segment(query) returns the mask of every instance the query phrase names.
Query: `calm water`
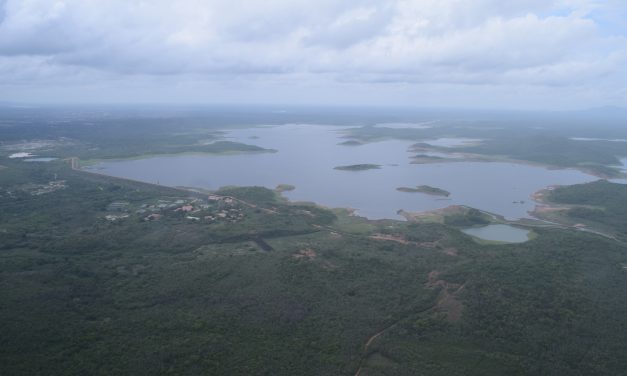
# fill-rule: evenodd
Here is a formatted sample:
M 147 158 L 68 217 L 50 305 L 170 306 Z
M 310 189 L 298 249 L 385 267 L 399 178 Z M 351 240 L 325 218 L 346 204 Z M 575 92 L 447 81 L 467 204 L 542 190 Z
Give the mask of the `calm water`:
M 433 146 L 446 147 L 457 147 L 470 145 L 481 142 L 481 139 L 459 138 L 439 138 L 437 139 L 421 141 Z
M 513 243 L 519 243 L 527 241 L 529 232 L 528 230 L 523 229 L 507 225 L 496 224 L 480 227 L 470 228 L 462 230 L 466 234 L 485 240 L 498 241 Z
M 154 157 L 135 160 L 105 161 L 92 167 L 104 174 L 172 186 L 192 186 L 213 189 L 228 185 L 250 186 L 257 185 L 272 188 L 281 183 L 294 185 L 296 190 L 284 193 L 290 200 L 311 201 L 330 207 L 350 207 L 358 210 L 358 214 L 372 219 L 389 218 L 400 218 L 396 213 L 400 208 L 409 211 L 425 211 L 457 204 L 467 205 L 515 219 L 529 216 L 527 212 L 535 206 L 529 195 L 550 184 L 573 184 L 595 180 L 595 177 L 573 170 L 550 170 L 538 167 L 507 163 L 465 162 L 430 164 L 409 164 L 412 153 L 407 150 L 414 141 L 384 141 L 358 146 L 337 145 L 342 139 L 342 129 L 337 127 L 312 125 L 283 125 L 227 131 L 227 137 L 232 140 L 278 150 L 272 153 L 213 156 L 209 155 L 187 155 Z M 448 198 L 436 197 L 420 193 L 397 192 L 396 187 L 427 185 L 442 188 L 452 193 Z M 361 171 L 334 171 L 335 166 L 368 163 L 383 165 L 381 169 Z
M 428 122 L 414 123 L 380 123 L 375 126 L 378 127 L 393 128 L 400 129 L 412 128 L 415 129 L 426 129 L 431 128 L 434 123 L 437 123 L 434 121 L 426 121 Z
M 569 138 L 572 140 L 579 141 L 601 141 L 620 142 L 627 142 L 627 139 L 616 139 L 596 138 L 592 138 L 574 137 Z
M 59 158 L 51 157 L 39 157 L 35 158 L 28 158 L 24 159 L 24 161 L 29 162 L 48 162 L 53 161 L 58 159 Z

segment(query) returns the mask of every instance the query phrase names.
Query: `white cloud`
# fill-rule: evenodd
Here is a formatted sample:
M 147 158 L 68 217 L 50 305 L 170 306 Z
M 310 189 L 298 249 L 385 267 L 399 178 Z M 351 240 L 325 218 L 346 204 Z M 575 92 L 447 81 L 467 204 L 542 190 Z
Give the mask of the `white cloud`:
M 163 82 L 183 82 L 198 80 L 210 87 L 212 82 L 245 77 L 259 88 L 281 87 L 286 96 L 293 77 L 324 83 L 332 90 L 354 90 L 355 85 L 374 87 L 383 83 L 411 84 L 418 91 L 421 85 L 485 85 L 514 88 L 518 85 L 587 87 L 586 92 L 609 90 L 624 93 L 617 83 L 625 84 L 625 38 L 618 29 L 614 35 L 602 21 L 608 13 L 627 9 L 619 3 L 588 0 L 516 0 L 504 2 L 497 0 L 367 0 L 347 2 L 340 0 L 274 0 L 235 2 L 228 0 L 141 1 L 137 0 L 0 0 L 0 84 L 29 87 L 53 87 L 61 82 L 80 83 L 86 80 L 130 79 L 156 89 Z

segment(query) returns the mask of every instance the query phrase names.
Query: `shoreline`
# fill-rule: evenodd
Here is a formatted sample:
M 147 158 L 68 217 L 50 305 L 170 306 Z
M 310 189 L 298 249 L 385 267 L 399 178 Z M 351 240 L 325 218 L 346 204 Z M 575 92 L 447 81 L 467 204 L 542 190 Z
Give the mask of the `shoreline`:
M 425 152 L 437 152 L 443 154 L 454 154 L 462 156 L 458 158 L 456 157 L 436 159 L 431 160 L 418 157 L 410 157 L 410 164 L 427 164 L 450 163 L 472 162 L 477 163 L 509 163 L 529 166 L 534 167 L 540 167 L 549 170 L 574 170 L 601 179 L 619 179 L 623 177 L 623 173 L 616 176 L 610 176 L 584 166 L 578 167 L 567 167 L 538 162 L 510 158 L 505 156 L 488 156 L 480 154 L 476 154 L 455 152 L 447 152 L 439 150 L 425 150 Z
M 359 209 L 348 207 L 331 207 L 312 201 L 292 201 L 280 192 L 276 192 L 276 188 L 267 188 L 274 191 L 282 198 L 293 204 L 298 203 L 306 203 L 330 210 L 339 210 L 345 212 L 348 216 L 364 218 L 370 221 L 388 220 L 404 222 L 405 221 L 414 221 L 418 218 L 424 218 L 442 215 L 442 212 L 450 211 L 450 208 L 457 208 L 472 209 L 472 207 L 464 205 L 453 205 L 433 210 L 429 210 L 418 212 L 412 212 L 401 209 L 397 211 L 397 215 L 403 218 L 382 218 L 372 219 L 358 214 Z M 177 191 L 195 194 L 213 194 L 217 191 L 201 187 L 175 186 L 171 186 L 154 183 L 122 177 L 117 177 L 99 172 L 99 170 L 85 169 L 81 167 L 82 163 L 78 157 L 71 157 L 63 160 L 69 161 L 72 170 L 108 178 L 138 184 L 144 184 L 155 187 L 177 190 Z M 481 209 L 476 209 L 488 215 L 493 219 L 493 223 L 515 224 L 526 226 L 530 224 L 518 223 L 522 218 L 512 222 L 501 215 L 485 211 Z M 530 220 L 543 220 L 538 217 Z
M 554 228 L 581 231 L 597 235 L 624 244 L 614 236 L 590 228 L 552 221 L 537 214 L 538 206 L 528 213 L 536 218 L 522 218 L 514 221 L 508 220 L 503 216 L 483 210 L 464 205 L 453 205 L 429 211 L 417 212 L 409 212 L 401 209 L 396 212 L 408 222 L 421 222 L 418 218 L 423 219 L 422 223 L 435 222 L 442 223 L 439 219 L 448 214 L 452 214 L 460 210 L 476 209 L 491 217 L 491 224 L 503 224 L 516 226 L 524 228 Z M 127 183 L 145 185 L 160 189 L 170 190 L 192 195 L 198 195 L 215 194 L 214 191 L 199 187 L 170 186 L 113 176 L 80 168 L 79 157 L 70 157 L 62 160 L 69 163 L 71 170 L 113 180 L 117 180 Z M 280 197 L 292 204 L 303 203 L 308 203 L 318 207 L 336 212 L 344 213 L 348 217 L 361 218 L 369 222 L 388 221 L 405 222 L 401 219 L 396 218 L 374 219 L 358 215 L 358 209 L 347 207 L 330 207 L 310 201 L 293 201 L 277 192 Z M 557 185 L 551 185 L 533 193 L 531 197 L 534 202 L 550 208 L 559 206 L 548 203 L 542 197 L 546 192 Z M 256 205 L 240 199 L 232 198 L 248 206 L 256 208 Z
M 263 149 L 265 150 L 253 151 L 235 151 L 213 152 L 191 152 L 169 153 L 141 154 L 143 155 L 125 157 L 105 158 L 98 158 L 81 160 L 82 167 L 88 167 L 104 162 L 110 162 L 129 161 L 153 158 L 158 157 L 168 157 L 191 156 L 195 155 L 200 156 L 206 155 L 209 156 L 222 156 L 241 155 L 254 154 L 277 153 L 279 150 L 271 149 Z M 75 156 L 70 158 L 76 158 Z
M 239 152 L 211 153 L 197 152 L 170 154 L 152 154 L 126 158 L 104 159 L 91 159 L 83 162 L 77 157 L 67 158 L 73 170 L 93 174 L 111 179 L 115 179 L 136 184 L 146 184 L 154 187 L 170 189 L 191 194 L 212 194 L 217 191 L 201 187 L 171 186 L 114 176 L 103 173 L 96 169 L 82 168 L 86 165 L 92 166 L 103 161 L 122 161 L 148 158 L 158 156 L 203 155 L 255 154 L 264 153 L 269 151 L 255 151 L 253 152 Z M 507 220 L 503 216 L 480 209 L 476 209 L 491 217 L 491 223 L 497 223 L 515 225 L 526 227 L 573 227 L 566 224 L 549 221 L 542 216 L 539 210 L 539 206 L 548 206 L 546 202 L 541 199 L 541 194 L 555 186 L 550 185 L 531 194 L 530 198 L 536 203 L 534 209 L 528 212 L 533 218 L 522 218 L 515 220 Z M 401 221 L 432 221 L 436 218 L 440 218 L 450 213 L 452 207 L 468 209 L 472 207 L 464 205 L 453 205 L 442 208 L 417 212 L 411 212 L 401 209 L 396 214 L 402 218 L 386 218 L 383 220 Z M 473 160 L 469 158 L 451 158 L 450 162 L 446 159 L 435 161 L 431 163 L 442 163 L 463 161 L 468 162 L 506 162 L 538 166 L 548 169 L 565 169 L 563 168 L 517 160 L 477 158 Z M 273 190 L 281 197 L 291 203 L 306 202 L 322 208 L 333 210 L 339 210 L 350 216 L 364 218 L 369 221 L 378 221 L 382 218 L 372 219 L 358 214 L 358 209 L 347 207 L 330 207 L 311 201 L 292 201 L 280 192 L 276 192 L 276 188 L 267 188 Z M 543 224 L 533 222 L 543 222 Z M 595 176 L 589 173 L 587 175 Z M 577 170 L 573 168 L 567 168 Z

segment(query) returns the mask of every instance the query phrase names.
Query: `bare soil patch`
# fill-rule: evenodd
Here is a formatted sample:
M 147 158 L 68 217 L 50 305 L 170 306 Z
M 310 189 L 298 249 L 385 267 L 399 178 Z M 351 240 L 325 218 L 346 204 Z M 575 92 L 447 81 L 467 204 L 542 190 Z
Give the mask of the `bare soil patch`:
M 450 247 L 443 250 L 442 252 L 446 255 L 454 257 L 454 256 L 458 256 L 458 250 L 455 248 Z
M 402 236 L 398 235 L 386 234 L 376 233 L 368 237 L 375 240 L 390 241 L 405 245 L 411 245 L 423 248 L 435 248 L 438 242 L 417 242 L 409 241 Z
M 303 259 L 314 260 L 317 256 L 317 252 L 314 250 L 310 248 L 306 248 L 299 251 L 295 254 L 293 256 L 294 258 L 299 259 Z
M 427 287 L 432 288 L 442 288 L 435 304 L 434 309 L 444 314 L 448 322 L 458 322 L 461 318 L 464 306 L 462 302 L 456 296 L 464 289 L 465 284 L 462 285 L 449 282 L 439 278 L 441 272 L 433 270 L 428 274 Z

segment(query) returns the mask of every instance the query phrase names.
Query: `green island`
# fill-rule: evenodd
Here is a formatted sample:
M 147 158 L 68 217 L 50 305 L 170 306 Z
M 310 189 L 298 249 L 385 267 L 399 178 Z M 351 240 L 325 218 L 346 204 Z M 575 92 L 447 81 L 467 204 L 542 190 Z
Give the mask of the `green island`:
M 363 145 L 363 143 L 359 141 L 353 140 L 348 140 L 340 143 L 337 145 L 352 146 L 358 146 Z
M 436 196 L 441 196 L 448 197 L 451 193 L 443 189 L 426 185 L 421 185 L 414 188 L 412 187 L 399 187 L 395 190 L 402 192 L 414 193 L 418 192 L 419 193 L 423 193 Z
M 450 158 L 436 159 L 424 155 L 425 152 L 463 153 L 466 160 L 517 162 L 560 168 L 575 168 L 602 178 L 617 178 L 626 174 L 616 167 L 620 162 L 618 156 L 627 155 L 627 142 L 615 142 L 611 140 L 624 136 L 616 133 L 623 121 L 621 117 L 608 118 L 594 130 L 596 139 L 589 141 L 582 141 L 572 137 L 577 134 L 589 134 L 588 125 L 594 118 L 589 114 L 585 115 L 573 113 L 554 117 L 535 115 L 519 120 L 507 119 L 508 127 L 499 127 L 499 115 L 475 118 L 482 125 L 476 126 L 460 126 L 454 122 L 443 122 L 436 127 L 422 129 L 410 128 L 392 128 L 365 126 L 347 129 L 347 137 L 365 143 L 392 139 L 401 140 L 416 140 L 410 150 L 423 153 L 414 157 L 414 163 L 434 163 L 459 161 L 464 159 Z M 434 146 L 420 141 L 437 138 L 480 138 L 484 140 L 481 144 L 460 145 L 448 147 Z M 551 122 L 550 132 L 543 128 L 547 121 Z M 476 115 L 468 113 L 464 115 L 470 120 Z
M 339 166 L 333 168 L 337 170 L 350 171 L 361 171 L 375 169 L 380 169 L 382 165 L 372 164 L 355 164 L 353 165 Z
M 251 145 L 237 142 L 227 141 L 217 141 L 211 143 L 193 148 L 191 148 L 192 152 L 198 152 L 218 154 L 230 153 L 247 152 L 273 152 L 273 150 L 263 148 L 255 145 Z
M 297 188 L 293 185 L 287 184 L 279 184 L 275 189 L 275 191 L 280 193 L 282 192 L 291 191 Z
M 453 158 L 446 158 L 438 156 L 427 155 L 423 154 L 417 154 L 411 158 L 411 163 L 417 164 L 424 163 L 445 162 L 454 161 L 459 159 Z

